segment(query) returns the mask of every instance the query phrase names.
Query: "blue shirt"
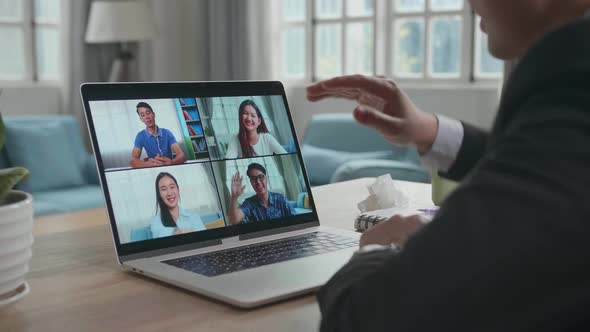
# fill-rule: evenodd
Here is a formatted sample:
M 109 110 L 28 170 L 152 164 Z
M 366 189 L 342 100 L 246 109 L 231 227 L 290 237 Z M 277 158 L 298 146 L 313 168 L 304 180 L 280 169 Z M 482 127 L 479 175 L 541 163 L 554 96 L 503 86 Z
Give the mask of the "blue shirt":
M 161 156 L 168 157 L 169 159 L 173 159 L 171 145 L 177 142 L 174 136 L 168 129 L 162 128 L 157 127 L 158 130 L 156 135 L 152 135 L 147 129 L 147 128 L 137 133 L 135 140 L 134 147 L 141 149 L 145 149 L 146 153 L 149 158 L 154 158 L 158 153 Z
M 160 213 L 153 217 L 150 224 L 150 228 L 152 233 L 152 237 L 155 238 L 164 237 L 173 235 L 173 233 L 177 228 L 184 229 L 190 229 L 193 231 L 201 231 L 206 229 L 198 213 L 182 208 L 179 208 L 179 216 L 176 222 L 177 227 L 170 227 L 164 226 L 161 217 Z
M 269 192 L 269 204 L 268 209 L 264 206 L 259 198 L 255 195 L 244 200 L 244 201 L 240 207 L 246 217 L 242 222 L 244 223 L 261 221 L 295 215 L 295 211 L 284 196 L 279 193 Z

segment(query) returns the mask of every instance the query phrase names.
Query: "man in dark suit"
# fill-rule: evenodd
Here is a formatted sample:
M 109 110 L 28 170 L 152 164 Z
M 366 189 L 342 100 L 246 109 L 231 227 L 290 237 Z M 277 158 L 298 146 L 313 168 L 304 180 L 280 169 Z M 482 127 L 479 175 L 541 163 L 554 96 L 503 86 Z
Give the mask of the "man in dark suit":
M 379 131 L 392 142 L 413 145 L 442 170 L 441 175 L 462 182 L 461 186 L 449 196 L 431 223 L 425 224 L 420 217 L 395 217 L 363 234 L 360 251 L 318 293 L 323 331 L 590 331 L 587 309 L 590 302 L 590 175 L 590 6 L 589 0 L 471 0 L 472 7 L 482 18 L 482 29 L 488 33 L 491 54 L 502 59 L 521 59 L 505 86 L 497 117 L 491 132 L 419 110 L 393 81 L 360 76 L 340 77 L 308 87 L 308 99 L 315 100 L 330 97 L 355 98 L 361 105 L 353 112 L 357 121 Z

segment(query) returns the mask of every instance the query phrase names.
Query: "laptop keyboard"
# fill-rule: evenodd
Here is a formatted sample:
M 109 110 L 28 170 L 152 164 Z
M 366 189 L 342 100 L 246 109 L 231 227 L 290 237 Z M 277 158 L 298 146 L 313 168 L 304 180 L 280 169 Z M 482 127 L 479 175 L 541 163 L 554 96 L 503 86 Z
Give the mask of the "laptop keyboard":
M 191 256 L 165 261 L 163 263 L 206 276 L 211 277 L 280 262 L 339 250 L 353 247 L 358 245 L 358 239 L 345 237 L 323 232 L 314 232 L 309 234 L 235 248 Z

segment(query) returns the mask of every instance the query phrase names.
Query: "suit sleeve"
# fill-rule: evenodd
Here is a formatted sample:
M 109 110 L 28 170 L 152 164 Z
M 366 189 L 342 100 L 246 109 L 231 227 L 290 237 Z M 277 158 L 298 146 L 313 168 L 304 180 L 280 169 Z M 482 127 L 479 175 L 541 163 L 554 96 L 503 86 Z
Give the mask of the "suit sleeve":
M 590 141 L 590 115 L 580 108 L 551 107 L 552 101 L 572 100 L 574 96 L 565 95 L 554 98 L 532 98 L 489 147 L 485 156 L 469 159 L 471 164 L 479 160 L 477 168 L 447 200 L 431 223 L 410 239 L 402 252 L 398 254 L 379 252 L 368 258 L 361 256 L 352 260 L 317 293 L 323 318 L 321 324 L 321 331 L 452 331 L 564 330 L 562 325 L 587 317 L 582 308 L 589 298 L 588 290 L 590 250 L 587 244 L 590 227 L 587 221 L 590 210 L 585 203 L 590 195 L 590 177 L 587 148 Z M 464 153 L 474 147 L 466 145 Z
M 488 140 L 488 132 L 466 123 L 462 122 L 464 134 L 460 149 L 454 162 L 447 172 L 440 172 L 439 174 L 444 177 L 456 181 L 461 181 L 475 166 L 482 157 L 486 148 Z

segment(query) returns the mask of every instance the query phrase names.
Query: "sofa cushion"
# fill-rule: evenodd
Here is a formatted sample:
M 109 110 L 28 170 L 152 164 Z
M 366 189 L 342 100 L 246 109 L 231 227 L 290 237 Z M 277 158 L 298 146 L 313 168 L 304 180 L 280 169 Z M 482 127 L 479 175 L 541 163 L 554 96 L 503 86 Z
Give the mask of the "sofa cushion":
M 145 227 L 135 228 L 137 229 L 132 229 L 130 235 L 130 241 L 132 242 L 148 240 L 152 239 L 153 237 L 150 226 L 143 226 Z
M 310 209 L 300 208 L 295 208 L 295 213 L 296 215 L 309 213 L 314 212 Z
M 87 154 L 86 158 L 84 158 L 84 162 L 82 172 L 83 170 L 83 174 L 85 181 L 89 184 L 100 184 L 98 171 L 96 165 L 95 157 L 91 154 Z
M 303 208 L 308 209 L 312 208 L 311 207 L 309 197 L 310 196 L 306 194 L 304 198 Z
M 392 149 L 392 144 L 387 141 L 374 129 L 361 125 L 355 121 L 350 111 L 346 113 L 331 113 L 317 114 L 313 116 L 311 122 L 305 132 L 303 144 L 307 144 L 333 150 L 344 150 L 352 152 L 379 151 Z
M 297 207 L 303 208 L 304 206 L 305 198 L 307 197 L 307 193 L 303 192 L 302 192 L 298 194 L 297 203 Z
M 375 159 L 392 159 L 392 154 L 391 150 L 385 151 L 359 152 L 349 152 L 320 148 L 307 144 L 302 146 L 302 153 L 309 179 L 312 185 L 328 184 L 334 172 L 340 165 L 352 160 Z
M 33 206 L 35 211 L 35 215 L 38 216 L 56 213 L 62 213 L 94 208 L 104 207 L 104 201 L 102 191 L 99 185 L 85 185 L 80 187 L 54 190 L 33 193 Z
M 214 213 L 210 213 L 204 214 L 200 216 L 203 223 L 203 224 L 207 224 L 216 220 L 222 217 L 221 212 L 212 212 Z
M 430 183 L 430 175 L 423 167 L 405 161 L 385 160 L 376 160 L 366 159 L 364 160 L 351 160 L 339 166 L 334 172 L 330 181 L 332 183 L 366 177 L 377 177 L 389 173 L 394 180 L 400 180 L 426 183 Z
M 48 121 L 28 122 L 6 121 L 6 154 L 12 165 L 26 167 L 30 172 L 29 180 L 24 185 L 25 190 L 35 192 L 83 185 L 85 183 L 79 161 L 81 156 L 77 155 L 75 144 L 71 140 L 61 121 L 48 119 Z
M 61 207 L 53 203 L 41 200 L 38 200 L 34 199 L 34 205 L 33 203 L 34 212 L 34 216 L 43 216 L 53 214 L 63 213 L 67 212 Z

